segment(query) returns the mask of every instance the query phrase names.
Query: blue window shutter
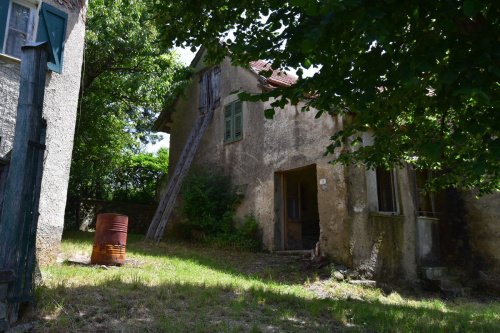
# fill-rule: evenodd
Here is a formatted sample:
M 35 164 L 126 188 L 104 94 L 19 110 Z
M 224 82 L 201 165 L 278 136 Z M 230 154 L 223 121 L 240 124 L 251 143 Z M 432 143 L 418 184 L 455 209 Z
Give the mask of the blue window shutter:
M 243 120 L 242 105 L 241 101 L 237 101 L 234 105 L 233 122 L 234 120 L 234 140 L 238 140 L 242 138 L 243 134 Z
M 67 21 L 68 17 L 67 13 L 45 3 L 41 5 L 39 21 L 37 39 L 38 42 L 44 41 L 48 42 L 50 51 L 48 67 L 49 69 L 58 73 L 62 71 L 64 47 L 65 42 Z
M 233 124 L 232 117 L 232 105 L 229 105 L 225 107 L 224 120 L 225 124 L 224 131 L 224 141 L 228 142 L 232 140 L 233 136 L 232 125 Z
M 0 0 L 0 48 L 0 52 L 4 52 L 3 48 L 4 44 L 4 40 L 6 32 L 8 16 L 8 12 L 10 3 L 10 0 Z

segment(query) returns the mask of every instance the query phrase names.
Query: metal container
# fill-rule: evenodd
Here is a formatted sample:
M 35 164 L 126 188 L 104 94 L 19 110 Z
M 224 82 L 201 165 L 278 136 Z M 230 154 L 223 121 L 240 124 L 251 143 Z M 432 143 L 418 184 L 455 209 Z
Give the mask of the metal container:
M 96 230 L 91 260 L 91 264 L 112 265 L 123 265 L 125 262 L 128 221 L 128 217 L 129 216 L 111 213 L 104 213 L 97 216 Z

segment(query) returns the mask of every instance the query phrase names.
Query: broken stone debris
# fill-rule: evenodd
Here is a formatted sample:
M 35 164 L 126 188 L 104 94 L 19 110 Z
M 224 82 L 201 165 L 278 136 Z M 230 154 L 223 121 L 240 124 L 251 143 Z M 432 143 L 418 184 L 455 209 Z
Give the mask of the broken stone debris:
M 352 284 L 365 286 L 368 287 L 376 287 L 376 281 L 370 279 L 366 277 L 366 273 L 364 269 L 358 270 L 360 269 L 350 269 L 343 265 L 337 264 L 331 264 L 331 278 L 332 278 L 338 281 L 346 281 Z

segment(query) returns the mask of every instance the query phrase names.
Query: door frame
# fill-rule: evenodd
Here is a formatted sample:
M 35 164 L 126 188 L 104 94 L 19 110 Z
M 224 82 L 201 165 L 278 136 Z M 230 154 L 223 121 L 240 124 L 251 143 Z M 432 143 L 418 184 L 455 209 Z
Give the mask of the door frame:
M 286 179 L 287 175 L 288 174 L 295 171 L 300 171 L 305 169 L 314 167 L 317 176 L 317 163 L 313 163 L 303 166 L 285 170 L 275 171 L 275 182 L 276 186 L 275 193 L 275 205 L 276 213 L 275 215 L 278 220 L 276 224 L 275 231 L 277 234 L 275 237 L 276 248 L 280 250 L 287 250 L 288 244 L 288 237 L 287 214 L 288 210 L 287 201 L 287 195 L 288 183 Z M 302 216 L 301 207 L 301 192 L 299 187 L 298 194 L 299 198 L 298 202 L 299 208 L 299 215 Z M 315 207 L 317 208 L 319 214 L 319 207 Z

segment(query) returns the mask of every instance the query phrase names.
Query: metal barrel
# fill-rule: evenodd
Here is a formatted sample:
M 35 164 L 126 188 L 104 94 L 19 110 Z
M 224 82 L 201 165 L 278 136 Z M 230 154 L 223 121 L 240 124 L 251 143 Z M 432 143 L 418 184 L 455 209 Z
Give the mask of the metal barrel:
M 112 265 L 123 265 L 125 262 L 128 221 L 128 217 L 129 216 L 111 213 L 98 214 L 97 218 L 96 229 L 92 254 L 91 259 L 91 264 Z

